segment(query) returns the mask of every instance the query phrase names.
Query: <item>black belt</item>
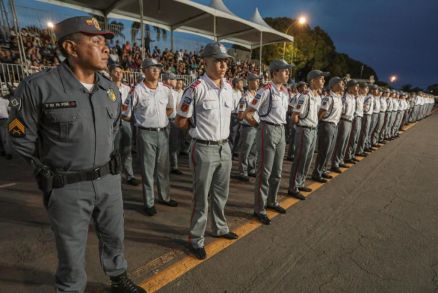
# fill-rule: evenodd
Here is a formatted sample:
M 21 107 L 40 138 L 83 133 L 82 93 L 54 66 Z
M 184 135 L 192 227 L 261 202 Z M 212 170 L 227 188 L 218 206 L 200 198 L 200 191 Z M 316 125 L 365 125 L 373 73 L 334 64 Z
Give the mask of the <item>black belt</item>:
M 167 129 L 167 126 L 163 128 L 148 128 L 140 126 L 138 126 L 140 129 L 148 131 L 153 131 L 158 132 L 163 131 Z
M 260 122 L 265 123 L 269 125 L 279 127 L 280 126 L 284 126 L 284 124 L 277 124 L 270 122 L 261 120 L 263 121 Z
M 173 120 L 174 122 L 176 118 L 169 118 L 169 121 L 173 122 Z
M 222 145 L 228 143 L 228 139 L 221 140 L 217 141 L 212 141 L 206 140 L 194 139 L 195 142 L 198 143 L 206 145 Z
M 245 124 L 241 124 L 242 127 L 246 128 L 251 127 L 256 127 L 254 126 L 253 126 Z
M 342 121 L 352 122 L 353 121 L 345 118 L 341 118 Z
M 53 188 L 61 188 L 67 184 L 71 184 L 83 181 L 91 181 L 96 180 L 108 174 L 116 174 L 120 173 L 120 161 L 119 156 L 112 158 L 109 162 L 104 165 L 103 166 L 88 170 L 80 171 L 72 173 L 55 173 L 53 179 Z
M 332 124 L 336 125 L 336 123 L 327 121 L 322 121 L 322 120 L 319 122 L 323 123 Z
M 315 127 L 305 126 L 297 124 L 298 127 L 304 128 L 312 130 L 315 130 L 317 128 Z

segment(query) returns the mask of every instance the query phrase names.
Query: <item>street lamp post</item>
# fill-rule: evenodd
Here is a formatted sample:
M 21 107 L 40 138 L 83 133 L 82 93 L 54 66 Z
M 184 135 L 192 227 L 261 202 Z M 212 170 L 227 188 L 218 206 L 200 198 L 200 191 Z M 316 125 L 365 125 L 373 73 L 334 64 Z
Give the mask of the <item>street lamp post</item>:
M 305 16 L 301 16 L 298 18 L 298 22 L 301 26 L 307 23 L 307 17 Z M 283 52 L 282 59 L 286 59 L 285 58 L 286 42 L 283 42 Z M 289 34 L 288 33 L 290 29 L 295 23 L 295 21 L 288 26 L 285 32 L 285 34 Z M 291 60 L 293 63 L 293 52 L 292 53 L 292 60 Z M 293 49 L 293 47 L 292 46 L 292 51 Z M 292 45 L 293 46 L 293 43 Z

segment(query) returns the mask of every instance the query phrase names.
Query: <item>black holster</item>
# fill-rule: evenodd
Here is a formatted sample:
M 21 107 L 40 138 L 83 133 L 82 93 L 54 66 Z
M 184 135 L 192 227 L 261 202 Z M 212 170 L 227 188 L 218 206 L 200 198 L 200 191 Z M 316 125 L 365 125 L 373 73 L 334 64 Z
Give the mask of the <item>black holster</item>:
M 122 165 L 121 161 L 121 157 L 119 152 L 118 151 L 114 151 L 111 155 L 111 158 L 109 164 L 110 169 L 110 173 L 113 175 L 116 175 L 120 173 L 121 171 L 121 165 Z

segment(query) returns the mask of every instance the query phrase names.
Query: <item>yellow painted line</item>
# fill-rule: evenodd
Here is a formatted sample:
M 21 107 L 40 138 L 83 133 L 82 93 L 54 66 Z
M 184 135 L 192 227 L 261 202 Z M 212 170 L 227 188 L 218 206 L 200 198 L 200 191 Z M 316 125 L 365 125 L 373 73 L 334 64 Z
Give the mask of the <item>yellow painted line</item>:
M 218 239 L 204 246 L 207 253 L 207 258 L 203 260 L 200 260 L 191 255 L 185 256 L 180 260 L 152 276 L 148 279 L 138 284 L 149 293 L 157 291 L 186 273 L 207 260 L 211 258 L 223 250 L 235 243 L 237 240 Z M 263 225 L 257 219 L 253 219 L 232 230 L 239 235 L 239 239 L 241 239 Z M 301 192 L 306 198 L 325 184 L 308 180 L 307 181 L 307 187 L 311 188 L 313 192 Z M 301 201 L 291 197 L 285 197 L 280 203 L 283 208 L 287 209 Z M 267 215 L 272 219 L 279 215 L 278 213 L 268 210 Z M 333 172 L 329 173 L 334 178 L 342 174 L 340 174 Z M 341 168 L 344 173 L 354 165 L 350 163 L 349 168 Z M 415 123 L 409 125 L 406 129 L 407 130 L 413 127 Z M 356 157 L 357 160 L 362 161 L 365 157 Z M 141 270 L 139 267 L 136 271 Z

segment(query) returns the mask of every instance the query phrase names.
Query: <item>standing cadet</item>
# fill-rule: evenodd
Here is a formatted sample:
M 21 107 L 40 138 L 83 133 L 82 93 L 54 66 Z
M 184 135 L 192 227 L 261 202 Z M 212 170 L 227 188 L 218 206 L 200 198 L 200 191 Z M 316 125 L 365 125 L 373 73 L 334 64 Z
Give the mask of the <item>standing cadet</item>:
M 243 85 L 243 80 L 240 78 L 233 78 L 232 83 L 233 91 L 232 89 L 233 103 L 233 110 L 231 115 L 230 130 L 230 134 L 229 141 L 233 157 L 236 153 L 238 148 L 239 134 L 239 122 L 238 118 L 239 106 L 240 101 L 242 97 Z
M 369 148 L 376 147 L 377 145 L 377 129 L 379 122 L 381 102 L 380 101 L 381 96 L 381 92 L 378 86 L 373 84 L 372 88 L 371 93 L 373 96 L 373 109 L 372 120 L 372 124 L 370 132 L 369 144 L 368 146 Z
M 338 132 L 335 147 L 332 158 L 332 163 L 331 170 L 338 173 L 342 173 L 339 167 L 349 167 L 344 164 L 344 158 L 347 148 L 349 140 L 353 122 L 356 105 L 356 95 L 358 94 L 359 86 L 358 82 L 354 80 L 349 80 L 347 84 L 347 91 L 344 96 L 342 100 L 342 111 L 341 120 L 338 126 Z
M 394 101 L 395 91 L 391 89 L 387 100 L 388 107 L 387 105 L 387 114 L 388 118 L 385 133 L 385 140 L 391 140 L 391 132 L 393 121 L 393 117 Z
M 182 94 L 182 89 L 179 93 L 175 90 L 177 83 L 176 75 L 170 72 L 165 72 L 167 73 L 162 74 L 162 78 L 163 84 L 169 88 L 172 94 L 172 107 L 174 110 L 169 116 L 170 131 L 169 140 L 170 163 L 171 173 L 173 174 L 180 175 L 184 174 L 178 169 L 178 155 L 181 148 L 182 142 L 181 143 L 182 136 L 182 132 L 180 128 L 176 126 L 175 122 L 176 114 L 176 109 L 180 102 Z
M 238 118 L 241 124 L 239 142 L 239 171 L 240 173 L 239 180 L 246 182 L 249 182 L 249 177 L 256 177 L 256 168 L 257 154 L 256 143 L 257 125 L 253 126 L 248 123 L 244 117 L 244 113 L 254 98 L 259 87 L 259 83 L 260 79 L 259 76 L 253 73 L 248 73 L 247 79 L 248 85 L 248 89 L 241 99 L 239 107 L 239 114 Z M 259 121 L 258 114 L 255 118 L 258 124 Z
M 296 158 L 294 158 L 295 148 L 295 138 L 296 126 L 294 122 L 293 124 L 292 117 L 293 109 L 296 107 L 298 99 L 299 96 L 304 93 L 307 93 L 308 90 L 306 82 L 301 81 L 296 84 L 296 93 L 291 96 L 290 104 L 289 109 L 289 122 L 290 120 L 289 146 L 287 154 L 287 160 L 292 161 Z
M 211 210 L 213 234 L 217 237 L 222 237 L 228 239 L 238 239 L 237 235 L 229 230 L 225 217 L 224 210 L 228 197 L 230 176 L 232 164 L 232 154 L 228 139 L 230 131 L 230 119 L 234 106 L 231 87 L 224 77 L 227 70 L 227 60 L 232 57 L 227 54 L 226 48 L 219 42 L 207 44 L 202 53 L 204 59 L 206 72 L 187 89 L 184 94 L 177 112 L 176 123 L 180 128 L 190 128 L 189 133 L 192 138 L 189 156 L 190 160 L 190 165 L 193 170 L 193 208 L 191 220 L 189 240 L 196 257 L 200 259 L 206 258 L 206 253 L 204 247 L 204 236 L 207 224 L 208 206 L 211 202 Z
M 35 74 L 25 79 L 20 85 L 11 101 L 13 107 L 8 128 L 17 152 L 32 164 L 38 185 L 43 194 L 51 226 L 55 236 L 58 259 L 58 268 L 56 274 L 56 292 L 84 292 L 87 281 L 85 269 L 85 255 L 90 219 L 94 222 L 96 233 L 99 237 L 100 260 L 105 273 L 110 277 L 112 292 L 146 292 L 126 277 L 127 263 L 123 254 L 124 226 L 120 171 L 120 160 L 114 153 L 114 141 L 120 122 L 121 100 L 117 86 L 97 71 L 106 69 L 109 56 L 109 51 L 104 38 L 111 38 L 114 34 L 101 30 L 96 19 L 84 16 L 66 19 L 55 26 L 55 32 L 60 50 L 66 58 L 65 62 L 55 68 Z
M 381 106 L 380 111 L 379 118 L 378 133 L 379 131 L 378 141 L 379 143 L 386 144 L 384 140 L 386 128 L 386 124 L 388 123 L 387 112 L 388 105 L 387 100 L 389 93 L 389 89 L 383 89 L 382 91 L 382 95 L 380 99 Z
M 359 82 L 359 92 L 357 96 L 356 96 L 354 120 L 353 119 L 352 131 L 350 135 L 349 144 L 347 148 L 346 157 L 345 162 L 353 164 L 360 161 L 355 158 L 355 157 L 360 136 L 362 127 L 363 111 L 363 105 L 365 96 L 368 92 L 368 84 L 365 82 Z
M 271 209 L 283 214 L 287 211 L 279 205 L 277 198 L 282 173 L 283 159 L 286 145 L 285 134 L 286 114 L 288 110 L 289 96 L 287 88 L 284 86 L 289 79 L 290 69 L 295 65 L 289 64 L 283 60 L 275 60 L 270 63 L 269 68 L 270 74 L 272 81 L 267 83 L 264 87 L 259 90 L 246 111 L 245 110 L 244 116 L 251 125 L 256 125 L 254 114 L 257 111 L 260 118 L 260 124 L 256 139 L 258 155 L 256 183 L 254 195 L 255 199 L 254 212 L 254 216 L 262 223 L 266 225 L 270 225 L 270 220 L 266 214 L 266 208 Z
M 169 182 L 170 171 L 169 170 L 169 123 L 168 116 L 174 111 L 173 106 L 173 97 L 170 88 L 166 87 L 159 81 L 162 64 L 158 63 L 155 59 L 145 59 L 142 64 L 142 68 L 145 79 L 140 83 L 135 86 L 132 97 L 132 106 L 126 115 L 127 119 L 133 118 L 138 131 L 137 144 L 142 171 L 142 185 L 144 204 L 144 209 L 147 216 L 154 216 L 157 212 L 155 208 L 154 182 L 156 179 L 158 203 L 173 207 L 177 207 L 177 201 L 170 199 L 169 193 L 170 189 Z
M 301 200 L 307 199 L 299 192 L 302 191 L 309 192 L 313 190 L 304 186 L 306 176 L 309 169 L 316 143 L 318 119 L 318 100 L 320 99 L 319 92 L 324 87 L 325 77 L 329 75 L 329 73 L 318 70 L 312 70 L 307 75 L 307 80 L 309 84 L 310 91 L 304 93 L 299 96 L 297 104 L 293 111 L 292 120 L 296 125 L 295 141 L 296 147 L 294 155 L 295 159 L 292 165 L 288 191 L 288 195 L 292 196 Z
M 371 125 L 372 116 L 373 110 L 373 96 L 370 94 L 368 94 L 369 88 L 367 87 L 365 92 L 365 96 L 363 104 L 363 118 L 359 140 L 357 148 L 357 152 L 356 155 L 363 157 L 367 157 L 365 150 L 367 147 Z
M 123 166 L 123 170 L 126 175 L 126 183 L 129 185 L 136 186 L 139 184 L 138 180 L 134 177 L 132 163 L 132 131 L 131 124 L 129 121 L 121 120 L 120 130 L 116 138 L 116 146 L 119 147 L 120 152 Z M 130 87 L 122 83 L 123 75 L 122 68 L 118 65 L 114 65 L 110 67 L 110 73 L 112 80 L 118 88 L 121 95 L 122 105 L 122 112 L 127 110 L 131 99 L 129 98 L 130 94 Z
M 312 176 L 312 180 L 323 183 L 327 182 L 327 179 L 333 178 L 330 175 L 326 174 L 326 166 L 333 153 L 336 141 L 337 131 L 337 126 L 340 120 L 343 106 L 342 103 L 342 96 L 344 92 L 345 85 L 343 80 L 339 77 L 332 77 L 328 83 L 328 87 L 330 91 L 328 95 L 322 98 L 321 108 L 318 115 L 320 119 L 318 126 L 318 152 L 314 170 Z

